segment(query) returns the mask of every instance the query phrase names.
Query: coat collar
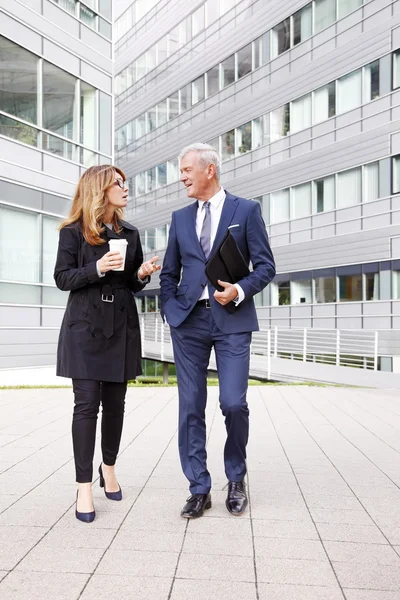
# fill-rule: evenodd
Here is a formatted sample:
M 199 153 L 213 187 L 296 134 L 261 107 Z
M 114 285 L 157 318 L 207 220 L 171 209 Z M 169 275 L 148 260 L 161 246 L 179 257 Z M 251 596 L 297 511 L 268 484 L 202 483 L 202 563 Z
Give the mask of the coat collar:
M 120 235 L 116 233 L 113 229 L 111 229 L 106 226 L 104 227 L 106 228 L 104 233 L 107 239 L 119 239 Z M 129 223 L 123 220 L 119 220 L 119 224 L 123 229 L 132 231 L 136 231 L 137 228 Z

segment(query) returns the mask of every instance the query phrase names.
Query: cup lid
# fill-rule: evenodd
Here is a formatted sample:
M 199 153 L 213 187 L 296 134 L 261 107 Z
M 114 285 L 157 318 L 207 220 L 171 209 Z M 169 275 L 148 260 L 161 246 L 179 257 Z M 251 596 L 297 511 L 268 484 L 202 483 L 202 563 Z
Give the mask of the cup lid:
M 109 244 L 113 243 L 127 245 L 128 243 L 126 239 L 122 238 L 118 239 L 113 238 L 109 240 Z

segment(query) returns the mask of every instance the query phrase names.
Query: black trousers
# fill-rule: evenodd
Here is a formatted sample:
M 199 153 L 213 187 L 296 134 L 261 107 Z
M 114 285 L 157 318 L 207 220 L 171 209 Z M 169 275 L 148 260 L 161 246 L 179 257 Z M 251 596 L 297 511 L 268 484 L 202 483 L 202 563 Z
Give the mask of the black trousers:
M 100 402 L 102 405 L 101 440 L 102 455 L 104 464 L 111 466 L 115 464 L 119 449 L 122 431 L 127 383 L 104 382 L 80 379 L 73 379 L 74 405 L 72 428 L 73 447 L 77 482 L 82 483 L 91 482 L 93 477 L 93 461 L 95 445 L 97 418 Z

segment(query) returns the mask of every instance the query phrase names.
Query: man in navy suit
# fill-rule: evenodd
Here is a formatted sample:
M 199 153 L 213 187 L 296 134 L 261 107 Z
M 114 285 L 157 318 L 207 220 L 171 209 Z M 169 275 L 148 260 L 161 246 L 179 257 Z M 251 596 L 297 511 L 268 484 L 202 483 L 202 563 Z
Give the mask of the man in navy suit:
M 242 515 L 248 503 L 245 485 L 246 465 L 246 449 L 249 427 L 249 412 L 246 400 L 249 372 L 251 332 L 259 329 L 253 296 L 263 290 L 275 275 L 275 266 L 259 204 L 253 201 L 237 197 L 224 190 L 220 184 L 220 157 L 212 147 L 206 144 L 192 144 L 180 153 L 180 180 L 186 187 L 188 197 L 196 201 L 173 213 L 167 248 L 160 277 L 162 314 L 170 326 L 178 381 L 179 399 L 179 451 L 183 471 L 190 483 L 191 494 L 181 513 L 184 518 L 199 518 L 211 505 L 211 478 L 207 468 L 205 411 L 207 396 L 207 371 L 211 349 L 215 349 L 220 391 L 220 406 L 225 419 L 227 438 L 224 451 L 225 472 L 229 482 L 226 506 L 232 515 Z M 235 284 L 219 281 L 223 291 L 218 291 L 208 282 L 205 272 L 207 260 L 229 229 L 247 262 L 252 264 L 253 272 Z M 236 311 L 228 312 L 226 308 L 227 303 L 235 303 Z

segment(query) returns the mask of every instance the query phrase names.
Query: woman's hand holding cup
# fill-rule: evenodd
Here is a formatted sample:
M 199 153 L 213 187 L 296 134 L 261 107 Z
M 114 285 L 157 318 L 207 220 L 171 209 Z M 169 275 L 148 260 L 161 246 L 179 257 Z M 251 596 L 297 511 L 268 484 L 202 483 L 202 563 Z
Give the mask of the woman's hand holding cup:
M 120 268 L 124 264 L 124 259 L 120 252 L 116 251 L 108 251 L 102 258 L 98 260 L 98 267 L 101 273 L 106 273 L 106 272 Z
M 149 276 L 158 271 L 162 268 L 160 267 L 162 266 L 154 264 L 159 258 L 160 257 L 156 256 L 145 262 L 144 262 L 139 269 L 137 274 L 139 279 L 144 279 Z

